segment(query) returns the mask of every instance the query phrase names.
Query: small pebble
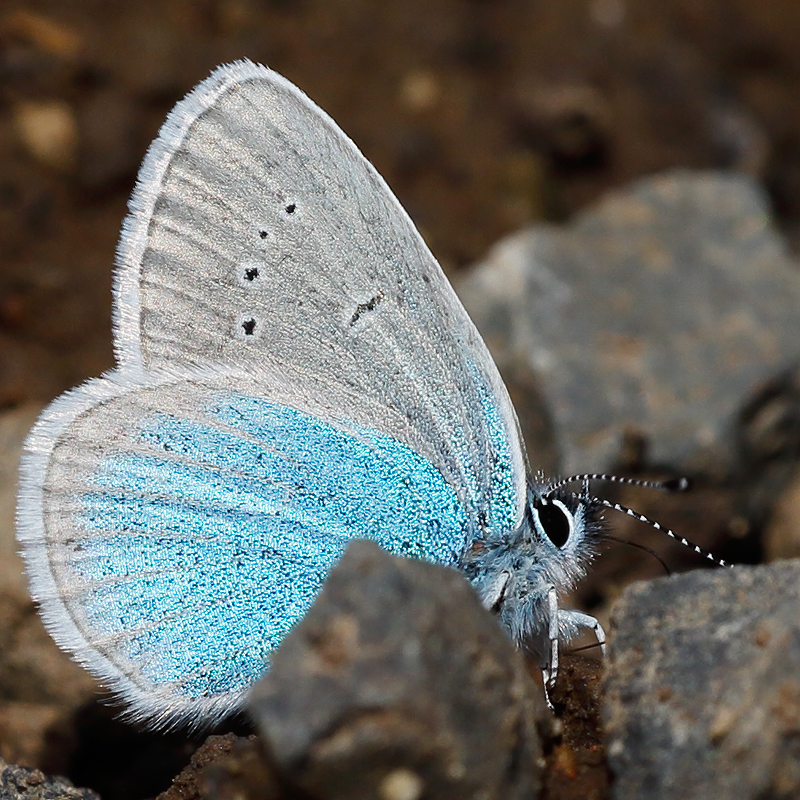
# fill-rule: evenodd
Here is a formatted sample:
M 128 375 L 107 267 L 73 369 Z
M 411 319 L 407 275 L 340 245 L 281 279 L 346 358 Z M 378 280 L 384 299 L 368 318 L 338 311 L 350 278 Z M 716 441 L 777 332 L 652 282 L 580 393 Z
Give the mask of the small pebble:
M 55 100 L 41 101 L 28 100 L 18 103 L 13 112 L 14 125 L 21 141 L 31 156 L 44 165 L 62 172 L 69 172 L 75 167 L 79 140 L 77 123 L 71 108 L 67 103 Z

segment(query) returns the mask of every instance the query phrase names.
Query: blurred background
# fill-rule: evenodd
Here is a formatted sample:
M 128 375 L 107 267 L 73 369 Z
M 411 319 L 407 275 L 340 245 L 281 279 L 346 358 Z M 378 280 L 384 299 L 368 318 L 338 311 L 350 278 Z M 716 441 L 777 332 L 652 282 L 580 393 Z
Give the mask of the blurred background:
M 758 176 L 766 185 L 783 230 L 794 239 L 800 216 L 800 8 L 790 0 L 756 4 L 740 0 L 408 0 L 390 4 L 353 0 L 165 0 L 118 3 L 95 0 L 6 2 L 0 9 L 0 402 L 7 407 L 29 399 L 48 400 L 71 384 L 112 366 L 109 325 L 111 268 L 117 235 L 138 165 L 170 107 L 217 64 L 245 56 L 283 72 L 331 114 L 383 174 L 449 274 L 479 258 L 497 238 L 530 221 L 565 219 L 612 187 L 669 167 L 734 167 Z
M 61 392 L 114 366 L 110 328 L 112 264 L 119 229 L 142 155 L 174 103 L 219 64 L 246 56 L 286 75 L 334 118 L 386 178 L 450 277 L 474 299 L 467 303 L 482 328 L 477 284 L 467 276 L 498 240 L 529 225 L 565 224 L 638 179 L 677 168 L 726 171 L 761 192 L 756 217 L 767 219 L 790 284 L 800 237 L 800 6 L 793 0 L 535 0 L 167 0 L 112 2 L 100 0 L 0 2 L 0 408 L 2 551 L 0 653 L 0 756 L 82 776 L 75 712 L 91 695 L 94 685 L 78 668 L 58 660 L 26 597 L 12 536 L 16 455 L 22 437 L 43 404 Z M 638 434 L 622 442 L 615 463 L 633 471 L 696 468 L 700 479 L 697 493 L 638 507 L 705 545 L 752 562 L 764 554 L 762 532 L 777 518 L 794 521 L 800 490 L 775 513 L 776 505 L 797 469 L 800 384 L 788 370 L 795 355 L 788 352 L 770 379 L 752 385 L 731 401 L 739 423 L 723 469 L 709 469 L 710 460 L 651 464 Z M 546 466 L 558 469 L 560 446 L 546 430 L 548 411 L 531 407 L 535 379 L 500 354 L 533 453 Z M 612 598 L 623 567 L 612 559 L 582 591 L 582 607 L 601 608 Z M 167 786 L 162 784 L 127 795 L 121 787 L 105 789 L 107 796 L 145 796 Z M 94 726 L 89 749 L 114 737 Z M 774 287 L 765 302 L 787 295 Z

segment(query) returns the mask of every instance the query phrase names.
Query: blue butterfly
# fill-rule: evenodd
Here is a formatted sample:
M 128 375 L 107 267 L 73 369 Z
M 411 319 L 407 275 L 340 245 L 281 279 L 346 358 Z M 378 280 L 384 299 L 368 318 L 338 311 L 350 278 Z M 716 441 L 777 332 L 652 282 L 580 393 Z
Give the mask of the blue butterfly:
M 594 618 L 558 607 L 558 596 L 582 577 L 599 529 L 592 499 L 530 477 L 516 415 L 497 370 L 482 340 L 431 253 L 384 181 L 331 119 L 286 79 L 260 65 L 241 61 L 218 69 L 174 108 L 145 158 L 119 243 L 114 295 L 116 369 L 59 397 L 45 410 L 25 443 L 18 508 L 18 529 L 33 595 L 55 641 L 126 702 L 132 716 L 159 725 L 213 721 L 241 707 L 252 684 L 268 669 L 271 652 L 310 606 L 329 570 L 353 538 L 373 539 L 390 552 L 460 567 L 515 641 L 537 654 L 550 686 L 558 669 L 558 645 L 586 626 L 604 636 Z

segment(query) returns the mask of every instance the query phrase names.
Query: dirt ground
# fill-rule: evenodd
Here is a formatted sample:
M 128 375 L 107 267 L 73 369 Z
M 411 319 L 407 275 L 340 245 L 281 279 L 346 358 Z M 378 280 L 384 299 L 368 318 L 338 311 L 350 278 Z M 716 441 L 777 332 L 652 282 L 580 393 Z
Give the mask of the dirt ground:
M 478 259 L 497 238 L 531 221 L 564 220 L 612 187 L 670 166 L 741 169 L 765 182 L 782 228 L 793 245 L 800 241 L 800 6 L 793 0 L 757 4 L 743 0 L 413 0 L 381 3 L 374 0 L 130 0 L 124 3 L 99 0 L 0 2 L 0 408 L 44 401 L 113 365 L 110 329 L 111 271 L 118 232 L 140 160 L 171 106 L 217 64 L 244 57 L 267 64 L 293 80 L 341 125 L 388 181 L 450 274 Z M 548 796 L 604 796 L 601 779 L 593 795 L 571 783 Z
M 762 176 L 788 233 L 794 237 L 800 215 L 800 48 L 800 7 L 788 0 L 762 5 L 739 0 L 561 0 L 554 2 L 511 0 L 406 0 L 402 2 L 283 0 L 175 0 L 117 3 L 88 0 L 24 2 L 5 0 L 0 17 L 0 405 L 14 405 L 31 398 L 41 401 L 112 365 L 109 328 L 111 267 L 117 234 L 139 161 L 172 104 L 217 64 L 246 56 L 285 73 L 333 116 L 385 176 L 447 270 L 456 270 L 482 255 L 497 238 L 532 220 L 565 218 L 610 187 L 670 166 L 707 167 L 735 166 Z

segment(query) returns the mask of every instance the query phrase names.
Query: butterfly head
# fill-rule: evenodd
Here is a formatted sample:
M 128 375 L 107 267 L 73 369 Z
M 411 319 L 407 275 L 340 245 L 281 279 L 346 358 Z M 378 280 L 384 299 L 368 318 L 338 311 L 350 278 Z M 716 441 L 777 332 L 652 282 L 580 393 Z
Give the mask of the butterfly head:
M 570 588 L 583 574 L 586 565 L 595 553 L 598 540 L 602 535 L 601 507 L 590 495 L 570 491 L 557 485 L 535 480 L 529 483 L 525 520 L 518 533 L 525 539 L 537 555 L 538 562 L 553 579 L 553 583 L 560 589 Z
M 554 586 L 558 594 L 569 591 L 584 575 L 602 535 L 601 506 L 590 496 L 570 491 L 559 485 L 536 479 L 529 482 L 525 512 L 521 524 L 512 531 L 488 531 L 473 540 L 461 559 L 461 566 L 477 590 L 485 607 L 498 613 L 501 622 L 516 643 L 537 649 L 535 640 L 546 627 L 550 589 Z
M 525 511 L 521 524 L 512 531 L 485 531 L 473 540 L 462 557 L 461 565 L 477 590 L 485 607 L 497 613 L 503 625 L 517 644 L 541 653 L 547 650 L 548 623 L 557 596 L 570 591 L 585 574 L 601 539 L 606 535 L 601 514 L 606 507 L 626 514 L 667 535 L 722 566 L 726 564 L 662 525 L 622 505 L 590 494 L 590 482 L 599 480 L 669 491 L 685 491 L 689 486 L 688 480 L 654 482 L 601 474 L 586 474 L 549 482 L 541 478 L 529 481 Z M 579 492 L 568 487 L 577 483 L 581 485 Z

